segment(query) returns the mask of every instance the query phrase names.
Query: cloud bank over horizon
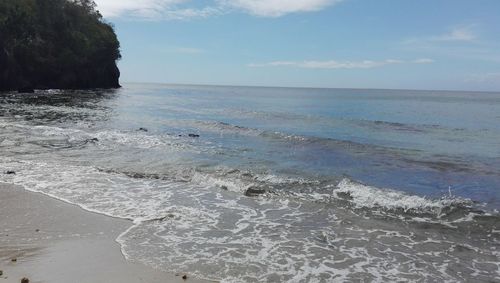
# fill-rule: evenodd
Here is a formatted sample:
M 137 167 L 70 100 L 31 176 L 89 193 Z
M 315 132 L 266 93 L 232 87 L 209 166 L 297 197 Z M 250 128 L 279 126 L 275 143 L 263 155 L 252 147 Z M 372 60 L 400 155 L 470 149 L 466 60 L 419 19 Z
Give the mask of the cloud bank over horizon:
M 203 18 L 235 12 L 241 12 L 260 17 L 280 17 L 291 13 L 312 12 L 319 11 L 344 0 L 210 0 L 206 5 L 201 7 L 196 5 L 194 0 L 144 0 L 140 1 L 134 0 L 95 0 L 99 10 L 104 17 L 111 18 L 126 16 L 130 16 L 137 19 L 152 20 L 183 20 L 197 18 Z

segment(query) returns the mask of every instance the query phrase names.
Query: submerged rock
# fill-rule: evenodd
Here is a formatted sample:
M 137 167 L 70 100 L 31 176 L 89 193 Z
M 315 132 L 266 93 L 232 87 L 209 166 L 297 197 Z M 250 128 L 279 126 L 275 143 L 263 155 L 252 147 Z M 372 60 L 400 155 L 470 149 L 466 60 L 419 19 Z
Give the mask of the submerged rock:
M 170 213 L 165 216 L 160 218 L 149 220 L 152 221 L 158 221 L 160 222 L 165 221 L 170 219 L 174 219 L 176 218 L 174 214 Z
M 265 193 L 266 191 L 263 189 L 255 187 L 249 187 L 245 192 L 245 196 L 253 197 L 261 195 Z

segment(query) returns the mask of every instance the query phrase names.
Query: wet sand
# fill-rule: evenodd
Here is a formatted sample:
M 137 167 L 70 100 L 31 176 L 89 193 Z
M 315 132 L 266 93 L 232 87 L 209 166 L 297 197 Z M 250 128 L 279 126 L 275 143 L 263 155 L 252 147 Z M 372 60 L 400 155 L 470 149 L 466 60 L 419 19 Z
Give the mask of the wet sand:
M 121 253 L 119 244 L 114 240 L 131 225 L 130 221 L 108 217 L 86 211 L 74 205 L 68 204 L 41 194 L 29 192 L 20 187 L 0 183 L 0 269 L 3 273 L 0 277 L 0 283 L 20 282 L 23 277 L 29 278 L 31 283 L 43 282 L 48 283 L 91 283 L 100 282 L 104 283 L 169 282 L 206 282 L 187 277 L 187 281 L 182 278 L 183 274 L 172 274 L 159 271 L 141 264 L 128 262 Z

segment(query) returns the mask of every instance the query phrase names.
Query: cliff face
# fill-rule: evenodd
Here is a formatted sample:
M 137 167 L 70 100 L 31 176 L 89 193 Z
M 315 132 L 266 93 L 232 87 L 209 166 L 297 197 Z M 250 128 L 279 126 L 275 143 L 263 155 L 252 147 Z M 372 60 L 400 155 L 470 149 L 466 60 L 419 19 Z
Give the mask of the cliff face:
M 37 89 L 53 89 L 120 88 L 119 81 L 120 72 L 115 62 L 121 58 L 119 49 L 120 45 L 112 26 L 103 20 L 92 0 L 0 0 L 0 90 Z

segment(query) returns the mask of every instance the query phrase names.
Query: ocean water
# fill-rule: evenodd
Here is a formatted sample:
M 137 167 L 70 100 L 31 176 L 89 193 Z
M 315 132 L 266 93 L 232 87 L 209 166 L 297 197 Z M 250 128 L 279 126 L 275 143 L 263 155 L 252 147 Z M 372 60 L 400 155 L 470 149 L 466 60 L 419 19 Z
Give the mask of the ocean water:
M 41 91 L 34 94 L 0 93 L 0 182 L 12 183 L 80 206 L 90 211 L 132 220 L 132 226 L 117 239 L 127 259 L 171 272 L 186 272 L 196 277 L 231 282 L 343 282 L 347 281 L 500 282 L 500 103 L 500 93 L 385 90 L 271 88 L 128 84 L 116 91 Z M 261 192 L 256 196 L 246 196 L 248 188 Z M 17 174 L 1 174 L 13 170 Z

